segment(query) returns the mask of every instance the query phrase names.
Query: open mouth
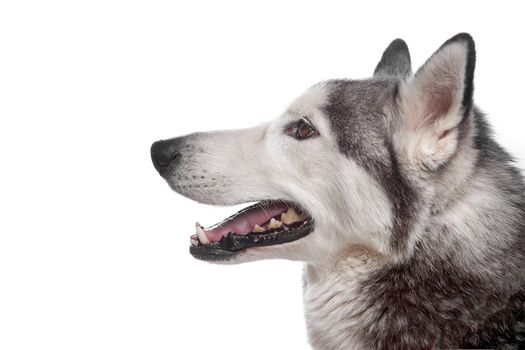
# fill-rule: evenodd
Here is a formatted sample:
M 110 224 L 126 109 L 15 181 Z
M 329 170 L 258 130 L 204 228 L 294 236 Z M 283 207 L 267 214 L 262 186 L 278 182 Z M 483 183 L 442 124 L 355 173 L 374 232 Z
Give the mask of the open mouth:
M 203 260 L 226 260 L 249 248 L 287 243 L 305 237 L 313 230 L 314 223 L 310 215 L 299 206 L 293 203 L 281 201 L 276 202 L 262 201 L 243 209 L 237 213 L 217 224 L 205 229 L 200 224 L 196 223 L 196 234 L 191 236 L 190 253 L 196 258 Z

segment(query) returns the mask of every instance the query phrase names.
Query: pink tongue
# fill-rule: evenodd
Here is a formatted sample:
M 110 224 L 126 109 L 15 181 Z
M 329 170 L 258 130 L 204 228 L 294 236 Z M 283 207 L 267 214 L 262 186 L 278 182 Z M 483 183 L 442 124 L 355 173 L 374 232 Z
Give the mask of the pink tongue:
M 256 224 L 261 225 L 267 222 L 273 217 L 285 212 L 288 210 L 288 206 L 284 204 L 278 204 L 278 205 L 259 207 L 249 210 L 214 228 L 204 231 L 207 237 L 212 241 L 218 241 L 225 235 L 230 232 L 242 235 L 249 233 Z

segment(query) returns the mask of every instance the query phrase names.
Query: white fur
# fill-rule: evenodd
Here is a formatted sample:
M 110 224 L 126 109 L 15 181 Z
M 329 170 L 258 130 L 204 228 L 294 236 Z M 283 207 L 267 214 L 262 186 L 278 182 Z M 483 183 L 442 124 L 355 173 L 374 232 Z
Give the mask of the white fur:
M 327 256 L 337 257 L 348 245 L 363 244 L 385 254 L 388 249 L 388 237 L 383 234 L 391 227 L 391 207 L 384 191 L 374 178 L 352 160 L 339 151 L 332 131 L 321 109 L 325 102 L 327 90 L 321 85 L 313 87 L 291 104 L 285 113 L 271 122 L 249 129 L 210 133 L 194 144 L 198 151 L 193 158 L 193 163 L 183 171 L 190 179 L 196 177 L 193 187 L 185 193 L 179 186 L 176 190 L 198 201 L 213 204 L 233 204 L 262 200 L 289 200 L 300 203 L 315 219 L 315 232 L 302 239 L 288 244 L 249 249 L 237 257 L 232 263 L 271 258 L 282 258 L 314 262 L 325 261 Z M 285 134 L 284 130 L 287 124 L 306 115 L 320 133 L 320 137 L 299 141 Z M 203 188 L 194 186 L 199 184 L 204 164 L 207 170 L 205 176 L 221 180 L 221 184 Z M 352 195 L 341 196 L 341 192 Z
M 371 251 L 361 246 L 354 246 L 345 252 L 344 257 L 333 264 L 326 264 L 318 265 L 306 264 L 304 278 L 306 286 L 304 296 L 306 321 L 310 342 L 315 349 L 331 350 L 346 349 L 363 349 L 364 347 L 360 337 L 361 325 L 369 315 L 362 307 L 362 301 L 367 297 L 356 292 L 360 281 L 367 276 L 370 272 L 386 263 L 387 258 Z
M 445 163 L 456 150 L 458 145 L 458 132 L 456 128 L 462 118 L 461 102 L 463 97 L 467 49 L 464 43 L 457 42 L 449 45 L 435 54 L 416 74 L 403 84 L 400 90 L 400 113 L 403 117 L 402 124 L 398 127 L 394 136 L 394 141 L 399 153 L 405 155 L 408 166 L 433 171 Z

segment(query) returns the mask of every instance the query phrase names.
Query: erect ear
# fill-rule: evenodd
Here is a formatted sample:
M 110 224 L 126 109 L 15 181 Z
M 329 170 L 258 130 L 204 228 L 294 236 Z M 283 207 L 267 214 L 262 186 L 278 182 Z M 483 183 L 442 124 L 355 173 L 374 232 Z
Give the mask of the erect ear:
M 461 33 L 446 41 L 428 60 L 418 71 L 413 78 L 400 88 L 400 103 L 406 147 L 410 159 L 428 170 L 434 170 L 446 162 L 456 152 L 458 145 L 459 129 L 470 113 L 472 107 L 473 79 L 475 64 L 475 47 L 473 39 L 469 34 Z
M 385 50 L 380 61 L 377 65 L 374 72 L 374 76 L 393 77 L 404 79 L 412 74 L 410 54 L 406 43 L 401 39 L 394 39 Z

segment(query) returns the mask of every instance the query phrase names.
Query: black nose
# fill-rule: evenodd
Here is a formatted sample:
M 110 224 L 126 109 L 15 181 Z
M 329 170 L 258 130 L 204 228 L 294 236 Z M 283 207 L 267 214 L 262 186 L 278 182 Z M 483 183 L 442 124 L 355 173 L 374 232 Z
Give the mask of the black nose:
M 161 140 L 156 142 L 152 144 L 151 149 L 151 158 L 156 170 L 158 171 L 161 176 L 165 176 L 166 172 L 170 166 L 175 166 L 181 158 L 180 147 L 179 148 L 180 142 L 176 139 L 169 140 Z

